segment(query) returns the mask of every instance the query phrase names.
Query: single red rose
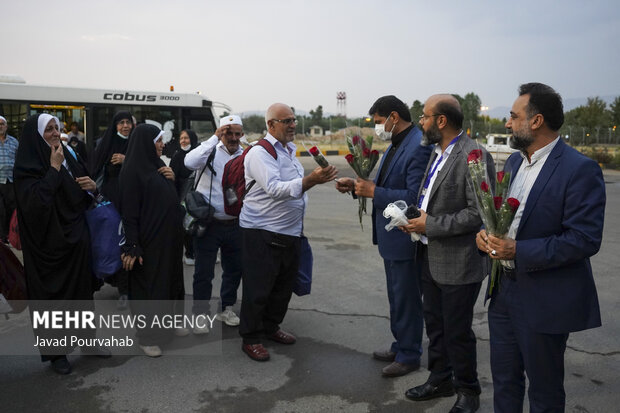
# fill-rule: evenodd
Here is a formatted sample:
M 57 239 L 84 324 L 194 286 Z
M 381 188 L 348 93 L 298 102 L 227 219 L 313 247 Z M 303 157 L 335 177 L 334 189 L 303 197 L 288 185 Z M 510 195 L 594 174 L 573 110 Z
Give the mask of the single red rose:
M 494 201 L 494 205 L 496 210 L 498 210 L 501 208 L 503 199 L 499 196 L 495 196 L 493 199 Z
M 309 149 L 309 153 L 313 156 L 318 156 L 320 152 L 316 146 L 314 146 Z
M 505 173 L 504 171 L 501 171 L 497 172 L 497 181 L 498 183 L 502 183 L 504 178 Z
M 370 155 L 371 151 L 367 148 L 363 148 L 363 157 L 368 158 Z
M 489 190 L 489 186 L 484 180 L 480 185 L 481 190 L 484 192 L 488 192 Z
M 360 142 L 360 137 L 356 135 L 352 137 L 352 143 L 354 146 L 359 144 Z
M 371 153 L 372 156 L 377 156 L 379 155 L 379 151 L 377 150 L 372 150 Z
M 354 156 L 351 154 L 347 154 L 345 157 L 345 158 L 349 164 L 353 164 L 354 160 Z
M 481 149 L 473 149 L 469 154 L 467 160 L 468 163 L 473 162 L 473 163 L 477 163 L 481 160 L 482 156 L 482 152 Z
M 516 212 L 520 204 L 520 203 L 517 199 L 513 198 L 508 198 L 506 201 L 508 205 L 509 205 L 513 212 Z

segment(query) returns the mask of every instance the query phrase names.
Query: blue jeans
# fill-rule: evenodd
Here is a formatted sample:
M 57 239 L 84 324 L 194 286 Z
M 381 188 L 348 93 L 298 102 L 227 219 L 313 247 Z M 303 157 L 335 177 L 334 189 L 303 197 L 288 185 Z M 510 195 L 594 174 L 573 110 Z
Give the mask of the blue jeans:
M 237 219 L 234 223 L 214 220 L 209 226 L 203 237 L 194 237 L 195 272 L 193 278 L 193 296 L 194 302 L 192 310 L 194 314 L 209 313 L 209 301 L 212 296 L 212 284 L 218 249 L 221 250 L 222 279 L 220 293 L 222 311 L 225 307 L 235 305 L 237 298 L 237 291 L 240 284 L 242 271 L 241 254 L 241 234 Z

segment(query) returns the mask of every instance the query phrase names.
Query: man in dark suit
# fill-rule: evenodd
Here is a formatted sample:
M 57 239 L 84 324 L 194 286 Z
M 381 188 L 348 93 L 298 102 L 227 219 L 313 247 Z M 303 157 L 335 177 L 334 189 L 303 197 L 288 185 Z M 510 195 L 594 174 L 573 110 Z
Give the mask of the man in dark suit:
M 589 258 L 598 252 L 602 238 L 606 194 L 601 168 L 595 162 L 564 143 L 558 132 L 564 120 L 561 96 L 546 84 L 530 83 L 521 86 L 506 127 L 512 129 L 511 146 L 521 151 L 510 155 L 504 169 L 512 173 L 512 180 L 509 195 L 519 200 L 520 204 L 507 237 L 503 240 L 481 231 L 477 237 L 478 248 L 494 259 L 501 259 L 505 266 L 499 288 L 494 291 L 489 309 L 489 322 L 495 413 L 522 412 L 525 387 L 524 370 L 528 377 L 530 412 L 564 412 L 565 403 L 564 380 L 564 354 L 569 333 L 601 326 L 599 305 Z
M 368 112 L 374 119 L 377 136 L 384 140 L 392 140 L 382 159 L 374 181 L 360 179 L 342 178 L 337 181 L 337 189 L 342 192 L 354 191 L 357 196 L 364 196 L 373 199 L 372 221 L 373 225 L 373 244 L 378 245 L 380 254 L 384 260 L 388 298 L 390 306 L 390 324 L 392 333 L 395 339 L 388 350 L 380 350 L 373 353 L 375 359 L 392 363 L 382 369 L 382 375 L 386 377 L 401 376 L 419 368 L 422 351 L 423 317 L 419 278 L 415 264 L 415 248 L 410 236 L 395 229 L 387 233 L 385 227 L 389 221 L 382 214 L 387 205 L 401 199 L 408 204 L 415 203 L 422 176 L 430 155 L 430 147 L 420 146 L 422 132 L 411 122 L 411 116 L 407 106 L 394 95 L 380 97 L 372 106 Z
M 476 245 L 476 235 L 482 224 L 477 208 L 473 187 L 468 173 L 467 156 L 474 149 L 482 149 L 487 161 L 488 173 L 491 178 L 495 176 L 493 161 L 487 152 L 462 131 L 463 113 L 457 100 L 451 95 L 433 95 L 426 101 L 420 121 L 426 141 L 437 145 L 429 161 L 420 191 L 418 205 L 421 211 L 421 217 L 410 220 L 404 230 L 422 234 L 421 241 L 417 243 L 417 261 L 420 267 L 424 300 L 424 316 L 429 343 L 428 353 L 430 376 L 426 383 L 410 389 L 405 393 L 408 398 L 417 401 L 453 395 L 456 388 L 458 398 L 450 413 L 475 412 L 479 407 L 480 386 L 477 377 L 476 339 L 472 330 L 473 308 L 487 272 L 486 257 L 478 253 Z

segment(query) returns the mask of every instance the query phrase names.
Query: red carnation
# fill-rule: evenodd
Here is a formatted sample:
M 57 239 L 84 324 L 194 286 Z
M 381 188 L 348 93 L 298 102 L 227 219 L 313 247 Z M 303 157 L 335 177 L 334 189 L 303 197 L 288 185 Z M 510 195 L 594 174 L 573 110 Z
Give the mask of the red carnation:
M 368 158 L 370 155 L 371 151 L 367 148 L 363 148 L 363 157 Z
M 355 147 L 355 145 L 359 145 L 360 141 L 360 137 L 356 135 L 352 137 L 352 143 Z
M 345 158 L 349 164 L 353 164 L 354 160 L 354 158 L 353 154 L 347 154 L 345 157 Z
M 314 146 L 309 149 L 309 153 L 313 156 L 317 156 L 319 155 L 319 151 L 317 147 L 315 146 Z
M 504 178 L 505 173 L 504 171 L 501 171 L 497 172 L 497 181 L 498 183 L 502 183 Z
M 493 198 L 495 209 L 498 210 L 501 208 L 503 199 L 502 198 L 501 196 L 496 196 Z
M 371 153 L 372 156 L 378 156 L 379 154 L 380 153 L 376 150 L 372 150 Z
M 520 203 L 517 199 L 513 198 L 508 198 L 506 201 L 508 205 L 509 205 L 513 212 L 516 212 L 520 204 Z
M 481 160 L 482 156 L 482 152 L 481 149 L 475 149 L 471 151 L 468 156 L 467 161 L 469 163 L 474 162 L 472 163 L 477 163 Z
M 484 180 L 482 183 L 481 181 L 480 187 L 483 192 L 488 192 L 489 190 L 489 186 Z

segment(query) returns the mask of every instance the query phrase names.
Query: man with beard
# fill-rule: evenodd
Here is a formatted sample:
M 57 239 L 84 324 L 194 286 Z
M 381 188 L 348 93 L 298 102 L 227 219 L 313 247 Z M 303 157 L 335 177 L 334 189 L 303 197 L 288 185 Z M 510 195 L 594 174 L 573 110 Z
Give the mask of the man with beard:
M 477 378 L 476 339 L 472 330 L 473 308 L 486 273 L 486 257 L 478 253 L 476 245 L 476 235 L 482 224 L 477 208 L 474 191 L 468 172 L 467 157 L 471 150 L 481 149 L 486 157 L 489 177 L 495 177 L 493 161 L 487 152 L 462 131 L 463 113 L 457 100 L 451 95 L 433 95 L 425 103 L 420 121 L 426 141 L 437 144 L 429 162 L 418 197 L 421 216 L 410 220 L 404 230 L 421 234 L 421 240 L 417 245 L 417 261 L 422 282 L 424 316 L 429 343 L 428 352 L 428 368 L 431 374 L 426 383 L 408 390 L 405 395 L 412 400 L 418 401 L 453 395 L 456 389 L 458 397 L 450 413 L 475 412 L 479 407 L 480 385 Z
M 304 169 L 296 157 L 296 147 L 293 143 L 297 121 L 291 107 L 281 103 L 275 103 L 268 108 L 265 117 L 268 132 L 264 139 L 264 145 L 272 145 L 277 157 L 272 156 L 261 144 L 247 151 L 244 160 L 246 186 L 255 181 L 245 196 L 239 219 L 242 237 L 243 296 L 239 332 L 243 339 L 242 350 L 254 361 L 267 361 L 271 356 L 261 343 L 263 337 L 282 344 L 291 345 L 297 341 L 294 336 L 280 329 L 280 325 L 285 317 L 299 267 L 303 218 L 307 202 L 306 191 L 316 185 L 331 181 L 337 176 L 337 170 L 334 166 L 318 167 L 304 177 Z
M 374 118 L 376 135 L 383 140 L 392 140 L 383 158 L 374 181 L 361 179 L 339 178 L 335 188 L 341 192 L 353 192 L 357 196 L 364 196 L 372 199 L 373 244 L 378 245 L 379 252 L 384 261 L 388 297 L 390 308 L 390 327 L 395 340 L 387 350 L 380 350 L 373 352 L 373 357 L 378 360 L 392 363 L 382 368 L 382 375 L 386 377 L 395 377 L 404 375 L 419 368 L 422 351 L 423 319 L 420 280 L 415 261 L 415 247 L 409 235 L 397 230 L 388 232 L 384 229 L 390 220 L 383 216 L 383 211 L 389 204 L 399 200 L 405 201 L 408 205 L 416 203 L 422 176 L 431 152 L 431 146 L 420 146 L 422 132 L 411 122 L 411 115 L 406 105 L 397 97 L 391 95 L 378 98 L 368 112 Z
M 480 230 L 476 239 L 479 249 L 494 259 L 501 259 L 504 265 L 500 287 L 493 292 L 488 314 L 490 335 L 491 363 L 494 391 L 494 411 L 498 413 L 522 412 L 525 389 L 524 370 L 529 380 L 528 396 L 531 412 L 565 412 L 564 373 L 564 354 L 569 333 L 601 326 L 600 311 L 589 258 L 598 252 L 602 238 L 606 194 L 601 168 L 595 162 L 564 143 L 558 132 L 564 121 L 563 107 L 560 95 L 547 85 L 536 83 L 520 85 L 519 96 L 514 103 L 506 127 L 512 129 L 511 147 L 521 150 L 508 158 L 504 169 L 513 175 L 509 195 L 519 200 L 520 204 L 506 238 L 500 239 Z

